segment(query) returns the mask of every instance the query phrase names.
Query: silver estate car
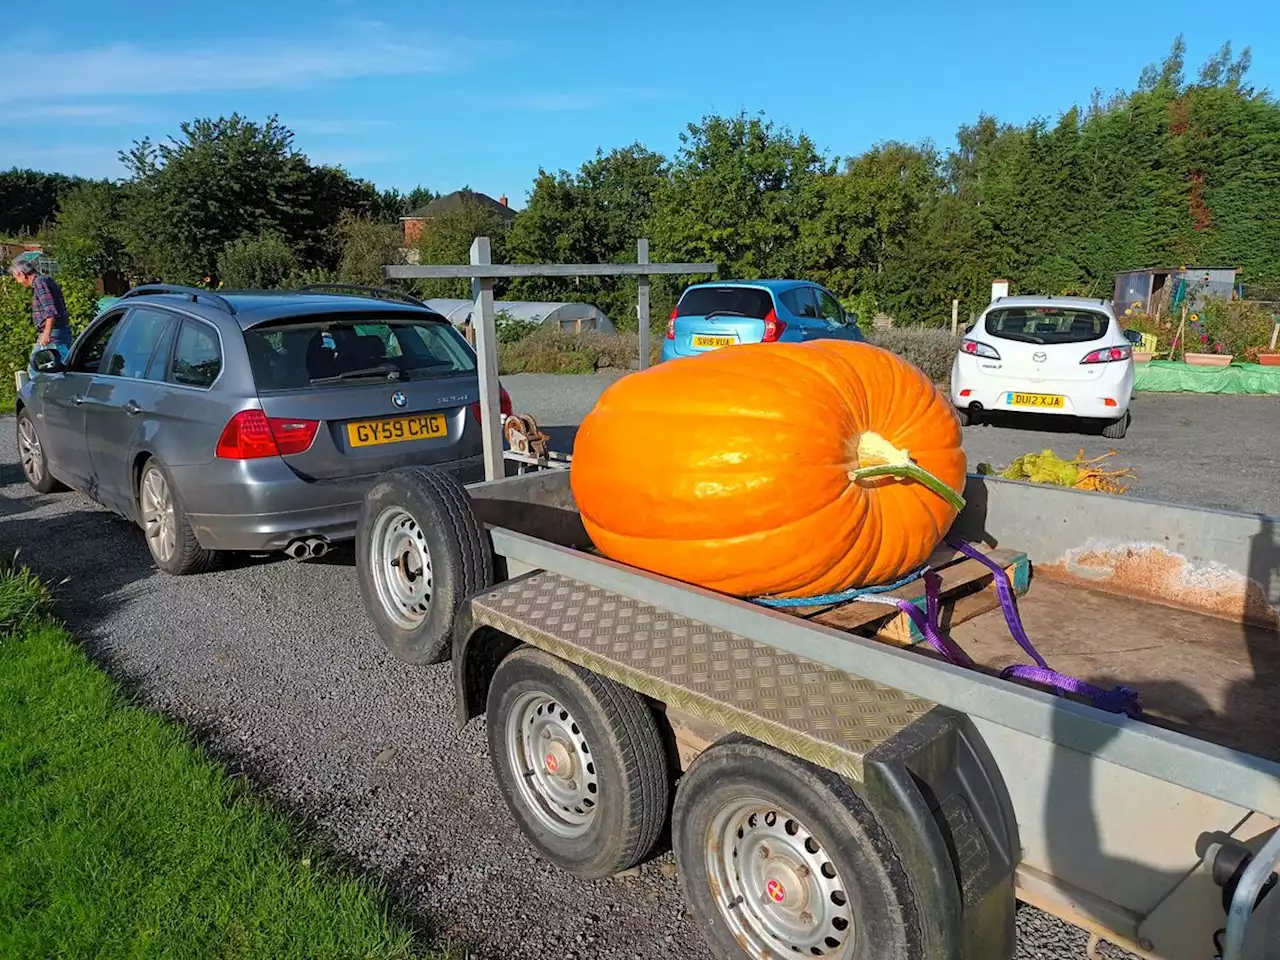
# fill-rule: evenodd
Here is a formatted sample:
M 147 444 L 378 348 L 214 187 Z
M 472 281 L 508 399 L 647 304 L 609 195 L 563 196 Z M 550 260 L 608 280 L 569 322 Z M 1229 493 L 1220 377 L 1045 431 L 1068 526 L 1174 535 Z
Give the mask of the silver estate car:
M 36 353 L 33 375 L 19 387 L 15 423 L 22 466 L 32 488 L 47 493 L 65 484 L 141 525 L 156 566 L 171 574 L 208 570 L 219 551 L 283 551 L 298 559 L 322 555 L 333 542 L 352 539 L 366 487 L 382 472 L 405 465 L 433 465 L 466 482 L 483 478 L 477 363 L 473 349 L 445 318 L 411 297 L 380 289 L 334 286 L 296 291 L 223 293 L 164 284 L 134 288 L 94 320 L 76 340 L 64 363 L 54 350 Z M 508 414 L 511 402 L 503 389 L 500 406 Z

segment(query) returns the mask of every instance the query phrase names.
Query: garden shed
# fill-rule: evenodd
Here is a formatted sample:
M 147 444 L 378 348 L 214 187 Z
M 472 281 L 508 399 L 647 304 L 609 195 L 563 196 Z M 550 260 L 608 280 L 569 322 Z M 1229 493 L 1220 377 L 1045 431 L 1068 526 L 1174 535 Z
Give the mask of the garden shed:
M 558 324 L 563 333 L 574 333 L 593 330 L 610 334 L 617 333 L 615 325 L 600 309 L 590 304 L 573 302 L 495 301 L 494 308 L 500 325 L 504 315 L 518 320 L 543 324 L 550 323 Z M 469 322 L 474 304 L 472 300 L 440 298 L 426 300 L 428 306 L 445 316 L 456 326 L 463 326 Z
M 1202 308 L 1205 299 L 1209 297 L 1232 298 L 1236 290 L 1237 267 L 1182 266 L 1169 268 L 1146 268 L 1122 272 L 1116 275 L 1113 302 L 1118 313 L 1143 313 L 1157 316 L 1170 313 L 1174 294 L 1181 280 L 1186 279 L 1188 306 L 1192 311 Z

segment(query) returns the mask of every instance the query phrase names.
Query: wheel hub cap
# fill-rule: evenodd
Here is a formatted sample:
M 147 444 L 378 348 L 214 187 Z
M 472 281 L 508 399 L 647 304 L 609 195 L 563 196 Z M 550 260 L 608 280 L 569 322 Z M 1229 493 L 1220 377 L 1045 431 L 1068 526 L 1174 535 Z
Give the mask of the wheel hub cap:
M 388 508 L 381 513 L 375 522 L 371 543 L 371 568 L 380 603 L 389 619 L 402 629 L 411 630 L 420 625 L 428 613 L 434 586 L 430 553 L 422 528 L 408 511 L 398 508 Z
M 595 763 L 582 730 L 564 705 L 545 693 L 531 692 L 521 695 L 508 716 L 505 734 L 508 764 L 516 777 L 520 798 L 542 827 L 561 837 L 575 837 L 586 833 L 594 821 L 599 801 L 599 786 Z
M 788 954 L 847 959 L 854 955 L 854 920 L 842 880 L 826 851 L 807 827 L 789 812 L 766 801 L 746 798 L 727 802 L 713 818 L 705 853 L 707 870 L 717 894 L 723 920 L 747 953 L 758 956 Z

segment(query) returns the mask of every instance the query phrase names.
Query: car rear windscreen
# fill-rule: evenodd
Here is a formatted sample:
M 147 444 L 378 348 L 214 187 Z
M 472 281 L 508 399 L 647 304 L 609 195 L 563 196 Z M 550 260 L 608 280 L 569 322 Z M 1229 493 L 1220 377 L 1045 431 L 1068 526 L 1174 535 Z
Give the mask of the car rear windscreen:
M 361 317 L 318 320 L 314 317 L 250 328 L 243 333 L 258 391 L 294 390 L 303 388 L 336 387 L 375 380 L 421 380 L 474 372 L 476 368 L 474 357 L 462 336 L 447 322 Z
M 677 317 L 718 315 L 735 316 L 763 319 L 773 307 L 771 296 L 766 290 L 755 288 L 728 286 L 690 288 L 677 305 Z
M 1086 342 L 1101 338 L 1108 329 L 1109 319 L 1104 313 L 1078 308 L 1044 306 L 1040 307 L 1013 307 L 992 309 L 986 316 L 985 329 L 990 336 L 1004 339 L 1041 345 Z

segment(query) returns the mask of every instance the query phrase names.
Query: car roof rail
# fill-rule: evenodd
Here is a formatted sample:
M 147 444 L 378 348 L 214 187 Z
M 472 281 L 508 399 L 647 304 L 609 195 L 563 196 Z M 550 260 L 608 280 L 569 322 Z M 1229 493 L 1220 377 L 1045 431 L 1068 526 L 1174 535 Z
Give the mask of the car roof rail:
M 312 293 L 331 293 L 350 292 L 366 297 L 389 299 L 421 307 L 427 308 L 427 304 L 421 300 L 409 294 L 400 291 L 382 287 L 377 287 L 354 284 L 334 283 L 321 283 L 319 284 L 310 284 L 300 287 L 297 292 Z
M 180 285 L 159 283 L 142 285 L 132 288 L 121 295 L 120 300 L 141 296 L 170 294 L 187 297 L 192 303 L 201 298 L 210 301 L 229 314 L 233 315 L 237 313 L 236 308 L 225 298 L 215 293 L 198 288 Z

